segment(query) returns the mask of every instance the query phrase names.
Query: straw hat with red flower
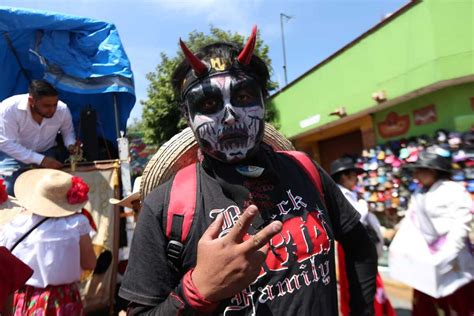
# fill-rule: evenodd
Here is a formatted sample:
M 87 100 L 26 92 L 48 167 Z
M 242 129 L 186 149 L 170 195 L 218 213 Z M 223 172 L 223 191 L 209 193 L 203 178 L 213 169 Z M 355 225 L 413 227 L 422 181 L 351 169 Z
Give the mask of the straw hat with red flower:
M 28 210 L 35 214 L 47 217 L 62 217 L 71 215 L 82 210 L 88 199 L 89 188 L 82 178 L 74 176 L 62 171 L 53 169 L 32 169 L 21 174 L 17 179 L 14 186 L 14 192 L 19 202 Z

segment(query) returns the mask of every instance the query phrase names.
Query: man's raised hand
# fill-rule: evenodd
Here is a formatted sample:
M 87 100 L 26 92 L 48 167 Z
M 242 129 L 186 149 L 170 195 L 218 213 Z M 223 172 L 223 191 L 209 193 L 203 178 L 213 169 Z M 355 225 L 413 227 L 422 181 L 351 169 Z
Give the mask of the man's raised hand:
M 197 263 L 192 275 L 193 283 L 204 298 L 214 302 L 231 297 L 244 289 L 258 277 L 262 265 L 265 260 L 268 249 L 267 244 L 273 236 L 281 231 L 283 224 L 279 221 L 274 221 L 256 234 L 244 241 L 245 236 L 253 219 L 258 211 L 257 206 L 251 205 L 244 212 L 226 236 L 218 239 L 223 222 L 222 214 L 219 214 L 215 221 L 210 225 L 199 241 L 197 253 Z

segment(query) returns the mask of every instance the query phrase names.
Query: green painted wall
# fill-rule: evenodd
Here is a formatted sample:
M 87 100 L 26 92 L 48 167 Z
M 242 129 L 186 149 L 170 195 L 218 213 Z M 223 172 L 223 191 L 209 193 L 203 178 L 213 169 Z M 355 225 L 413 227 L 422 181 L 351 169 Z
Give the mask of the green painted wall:
M 388 109 L 375 113 L 373 117 L 377 143 L 383 143 L 389 140 L 425 134 L 433 136 L 435 130 L 442 128 L 444 129 L 463 132 L 467 130 L 466 123 L 470 125 L 474 125 L 474 110 L 471 104 L 471 98 L 474 98 L 474 82 L 440 90 L 435 92 L 409 101 L 398 105 L 396 107 Z M 382 138 L 379 132 L 378 124 L 385 120 L 389 112 L 396 112 L 399 116 L 408 115 L 410 119 L 410 128 L 407 133 L 399 136 L 388 138 Z M 433 103 L 437 113 L 437 121 L 424 125 L 415 125 L 414 120 L 413 110 L 425 107 Z M 464 127 L 456 123 L 457 118 L 461 118 L 465 123 Z
M 415 90 L 440 81 L 474 74 L 474 0 L 423 0 L 359 41 L 325 64 L 295 82 L 272 98 L 280 114 L 281 131 L 288 137 L 294 137 L 303 132 L 330 122 L 337 118 L 327 115 L 336 108 L 345 106 L 349 115 L 376 104 L 371 97 L 374 91 L 385 90 L 389 99 L 404 95 Z M 305 128 L 300 127 L 300 121 L 320 114 L 320 121 Z

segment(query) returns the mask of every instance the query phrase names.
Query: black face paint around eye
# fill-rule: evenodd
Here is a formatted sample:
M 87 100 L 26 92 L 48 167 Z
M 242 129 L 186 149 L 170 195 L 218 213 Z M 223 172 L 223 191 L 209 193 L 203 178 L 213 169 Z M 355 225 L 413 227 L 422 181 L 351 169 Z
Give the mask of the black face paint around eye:
M 234 106 L 241 107 L 256 106 L 262 104 L 261 97 L 261 92 L 257 83 L 253 78 L 245 77 L 239 77 L 234 84 L 231 85 L 231 101 Z

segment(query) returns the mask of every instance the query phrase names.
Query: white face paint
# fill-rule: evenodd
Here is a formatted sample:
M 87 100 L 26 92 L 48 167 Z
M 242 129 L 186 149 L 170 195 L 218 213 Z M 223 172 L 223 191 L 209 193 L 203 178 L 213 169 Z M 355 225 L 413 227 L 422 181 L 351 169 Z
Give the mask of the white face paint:
M 217 159 L 226 162 L 235 162 L 245 159 L 260 142 L 263 136 L 264 118 L 264 105 L 262 93 L 260 88 L 253 78 L 242 75 L 238 77 L 227 74 L 223 74 L 206 79 L 189 90 L 184 99 L 189 112 L 188 117 L 190 127 L 194 132 L 200 146 L 204 152 Z

